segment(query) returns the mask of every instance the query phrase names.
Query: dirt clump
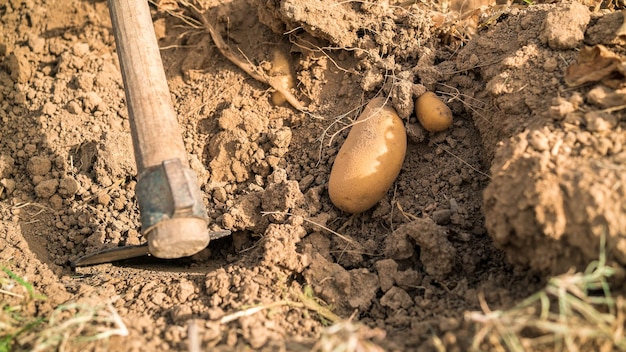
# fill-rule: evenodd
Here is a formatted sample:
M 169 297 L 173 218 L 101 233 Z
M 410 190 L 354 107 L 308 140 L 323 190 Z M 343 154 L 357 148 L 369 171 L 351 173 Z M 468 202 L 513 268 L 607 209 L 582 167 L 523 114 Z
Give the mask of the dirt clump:
M 455 264 L 456 250 L 446 238 L 446 234 L 444 228 L 438 225 L 428 217 L 424 219 L 417 219 L 410 223 L 399 226 L 385 241 L 385 253 L 386 257 L 399 260 L 410 258 L 415 254 L 414 248 L 419 248 L 419 258 L 425 272 L 437 279 L 443 279 L 451 272 Z
M 576 3 L 554 6 L 538 6 L 519 13 L 514 13 L 458 53 L 457 69 L 468 69 L 468 75 L 478 74 L 483 85 L 475 84 L 468 89 L 457 85 L 459 91 L 472 97 L 474 101 L 492 102 L 492 109 L 474 109 L 475 122 L 481 132 L 488 155 L 495 155 L 491 165 L 492 179 L 484 194 L 484 209 L 487 229 L 498 246 L 507 250 L 510 262 L 553 273 L 561 273 L 574 266 L 580 269 L 599 255 L 600 236 L 606 236 L 614 259 L 623 264 L 622 235 L 626 229 L 622 204 L 624 199 L 623 178 L 620 168 L 622 157 L 622 146 L 625 135 L 618 115 L 604 113 L 594 98 L 602 84 L 573 91 L 563 83 L 572 77 L 566 72 L 588 72 L 570 68 L 580 59 L 577 48 L 584 50 L 589 33 L 594 33 L 591 42 L 598 43 L 599 26 L 607 22 L 601 17 L 591 18 L 588 8 Z M 476 61 L 490 63 L 484 67 L 473 68 L 467 64 Z M 616 40 L 614 35 L 605 37 L 601 44 L 609 45 Z M 510 44 L 494 48 L 493 42 L 504 42 Z M 486 56 L 483 48 L 497 49 Z M 515 30 L 503 31 L 499 27 L 506 26 Z M 608 79 L 609 72 L 596 80 Z M 534 82 L 546 82 L 539 87 Z M 551 37 L 559 38 L 556 43 Z

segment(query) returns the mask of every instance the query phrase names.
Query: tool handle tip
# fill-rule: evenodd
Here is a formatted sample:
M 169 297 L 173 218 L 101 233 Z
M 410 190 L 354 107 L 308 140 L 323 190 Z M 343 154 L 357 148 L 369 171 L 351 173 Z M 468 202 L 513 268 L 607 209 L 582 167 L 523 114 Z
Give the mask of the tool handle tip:
M 182 217 L 168 219 L 160 222 L 151 229 L 147 234 L 150 254 L 158 258 L 167 259 L 179 258 L 193 255 L 206 248 L 210 240 L 210 235 L 208 229 L 208 224 L 206 219 L 190 217 Z

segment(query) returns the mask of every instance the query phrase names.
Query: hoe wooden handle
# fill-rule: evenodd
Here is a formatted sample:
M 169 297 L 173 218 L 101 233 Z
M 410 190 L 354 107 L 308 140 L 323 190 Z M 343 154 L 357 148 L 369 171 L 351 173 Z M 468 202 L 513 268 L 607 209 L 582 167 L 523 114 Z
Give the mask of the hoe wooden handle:
M 205 248 L 209 241 L 206 212 L 195 174 L 190 169 L 176 114 L 173 107 L 147 0 L 108 0 L 125 89 L 136 162 L 138 171 L 137 197 L 141 213 L 142 229 L 148 240 L 150 254 L 160 258 L 177 258 L 194 254 Z
M 125 89 L 138 172 L 140 174 L 147 168 L 159 165 L 162 161 L 176 158 L 180 159 L 184 166 L 188 166 L 186 153 L 176 115 L 171 102 L 171 98 L 157 42 L 147 0 L 109 0 L 109 5 Z

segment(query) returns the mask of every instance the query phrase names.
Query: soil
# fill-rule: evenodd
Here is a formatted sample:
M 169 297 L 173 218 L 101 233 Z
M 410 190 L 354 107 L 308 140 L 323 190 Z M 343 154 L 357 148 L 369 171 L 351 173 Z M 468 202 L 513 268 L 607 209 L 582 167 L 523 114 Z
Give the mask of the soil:
M 174 260 L 146 258 L 72 269 L 69 262 L 100 249 L 144 243 L 134 191 L 136 180 L 128 113 L 107 5 L 103 1 L 11 0 L 0 3 L 0 262 L 48 298 L 27 304 L 23 316 L 46 316 L 73 302 L 118 313 L 129 334 L 92 341 L 66 341 L 65 350 L 158 351 L 187 349 L 188 344 L 219 350 L 318 350 L 335 340 L 326 328 L 336 316 L 352 321 L 335 334 L 350 333 L 390 351 L 447 349 L 466 350 L 475 331 L 463 313 L 480 309 L 479 295 L 492 309 L 506 308 L 540 288 L 548 276 L 583 267 L 598 256 L 601 236 L 606 238 L 610 262 L 618 267 L 626 266 L 626 194 L 623 69 L 625 34 L 623 13 L 571 3 L 474 7 L 469 9 L 428 7 L 418 2 L 387 1 L 382 3 L 290 0 L 204 0 L 204 14 L 231 47 L 248 62 L 270 73 L 276 56 L 287 58 L 295 83 L 291 90 L 307 107 L 307 113 L 279 104 L 269 86 L 248 76 L 221 54 L 200 22 L 181 21 L 180 15 L 197 16 L 179 2 L 162 0 L 150 5 L 169 84 L 191 166 L 199 178 L 213 229 L 233 230 L 233 235 L 213 242 L 193 257 Z M 409 141 L 405 162 L 395 184 L 375 207 L 356 216 L 339 211 L 328 198 L 327 181 L 335 156 L 363 105 L 377 95 L 388 96 L 406 125 Z M 454 125 L 444 132 L 430 133 L 421 128 L 413 112 L 415 99 L 426 91 L 435 91 L 454 111 Z M 15 350 L 31 350 L 34 341 L 17 339 Z M 586 48 L 594 48 L 598 54 L 585 61 Z

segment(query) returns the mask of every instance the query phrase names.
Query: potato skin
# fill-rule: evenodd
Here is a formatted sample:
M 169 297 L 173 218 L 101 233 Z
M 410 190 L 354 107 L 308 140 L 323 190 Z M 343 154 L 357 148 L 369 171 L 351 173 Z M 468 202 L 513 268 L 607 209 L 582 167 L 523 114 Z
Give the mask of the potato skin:
M 418 98 L 415 104 L 415 110 L 418 120 L 425 129 L 431 132 L 440 132 L 450 127 L 452 123 L 453 117 L 452 113 L 449 107 L 443 102 L 432 92 L 426 92 Z
M 383 198 L 399 174 L 406 154 L 407 142 L 406 132 L 402 121 L 392 107 L 385 104 L 386 98 L 380 97 L 370 101 L 349 133 L 334 162 L 330 175 L 328 187 L 330 199 L 337 208 L 349 213 L 360 213 L 370 208 Z
M 272 53 L 273 57 L 272 62 L 272 67 L 269 71 L 269 75 L 272 77 L 280 77 L 279 83 L 284 89 L 289 90 L 295 86 L 294 77 L 291 68 L 291 64 L 287 55 L 279 49 L 274 49 Z M 281 93 L 276 91 L 271 94 L 271 100 L 274 105 L 278 106 L 283 105 L 286 101 L 286 97 Z

